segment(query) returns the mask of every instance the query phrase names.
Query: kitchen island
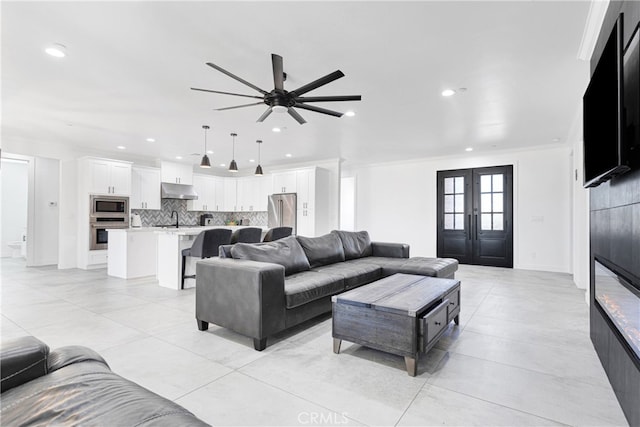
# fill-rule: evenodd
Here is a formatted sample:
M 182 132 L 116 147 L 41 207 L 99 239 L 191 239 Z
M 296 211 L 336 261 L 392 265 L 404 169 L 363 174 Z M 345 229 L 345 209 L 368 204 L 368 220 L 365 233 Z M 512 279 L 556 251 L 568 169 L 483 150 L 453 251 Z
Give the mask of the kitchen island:
M 154 232 L 163 229 L 159 227 L 142 227 L 138 228 L 107 229 L 108 235 L 107 262 L 107 275 L 127 279 L 156 275 L 157 249 L 157 236 Z
M 154 232 L 157 236 L 157 271 L 156 275 L 160 286 L 178 290 L 181 290 L 182 260 L 182 250 L 191 247 L 196 236 L 205 230 L 218 228 L 234 230 L 241 228 L 245 228 L 248 226 L 201 226 L 203 227 L 184 228 L 163 228 Z M 195 274 L 195 263 L 200 259 L 189 257 L 187 260 L 186 270 L 185 274 L 190 275 Z M 185 288 L 195 287 L 195 280 L 185 280 Z M 263 229 L 263 238 L 268 227 L 257 227 Z

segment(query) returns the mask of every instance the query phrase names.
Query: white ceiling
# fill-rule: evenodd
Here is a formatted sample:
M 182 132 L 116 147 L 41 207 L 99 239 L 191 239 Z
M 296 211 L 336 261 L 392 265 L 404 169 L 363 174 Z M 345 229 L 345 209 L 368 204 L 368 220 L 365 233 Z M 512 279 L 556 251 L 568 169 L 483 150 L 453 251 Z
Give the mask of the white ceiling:
M 353 164 L 460 154 L 469 146 L 476 152 L 564 143 L 588 80 L 588 63 L 576 59 L 589 9 L 587 1 L 465 2 L 300 2 L 2 2 L 2 129 L 3 145 L 64 143 L 109 155 L 172 159 L 179 155 L 192 164 L 198 163 L 205 145 L 201 125 L 209 124 L 208 145 L 214 152 L 212 164 L 231 161 L 231 132 L 238 133 L 235 156 L 241 170 L 256 167 L 247 161 L 257 155 L 256 139 L 262 139 L 262 165 L 272 165 L 339 157 Z M 256 123 L 265 105 L 220 112 L 212 109 L 249 103 L 251 99 L 191 91 L 190 86 L 255 95 L 253 90 L 204 64 L 210 61 L 269 91 L 273 88 L 270 53 L 281 54 L 288 77 L 284 88 L 291 90 L 340 68 L 347 76 L 305 95 L 362 95 L 362 101 L 315 104 L 340 111 L 354 110 L 357 116 L 337 118 L 298 109 L 308 123 L 301 126 L 288 115 L 273 114 L 262 123 Z M 52 58 L 42 51 L 50 42 L 67 45 L 67 58 Z M 467 88 L 466 92 L 446 99 L 439 94 L 445 88 Z M 273 126 L 284 127 L 283 133 L 272 133 Z

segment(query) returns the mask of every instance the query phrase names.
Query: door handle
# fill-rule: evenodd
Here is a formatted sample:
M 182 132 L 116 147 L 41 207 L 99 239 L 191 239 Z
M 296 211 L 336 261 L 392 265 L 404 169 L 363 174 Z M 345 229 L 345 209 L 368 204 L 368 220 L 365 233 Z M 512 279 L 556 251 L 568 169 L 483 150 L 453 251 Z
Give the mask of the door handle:
M 478 238 L 478 215 L 476 214 L 474 215 L 475 219 L 475 231 L 474 229 L 475 236 L 475 240 L 479 239 Z

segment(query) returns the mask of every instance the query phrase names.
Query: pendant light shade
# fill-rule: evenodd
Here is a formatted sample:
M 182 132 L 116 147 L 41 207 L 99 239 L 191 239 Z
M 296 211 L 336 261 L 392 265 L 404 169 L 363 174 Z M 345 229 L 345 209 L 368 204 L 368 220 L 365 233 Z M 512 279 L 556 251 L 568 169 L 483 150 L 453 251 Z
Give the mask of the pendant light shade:
M 205 148 L 204 153 L 205 153 L 201 161 L 200 166 L 202 168 L 211 168 L 211 165 L 210 160 L 206 153 L 207 153 L 207 131 L 210 127 L 206 125 L 201 126 L 204 130 L 205 138 L 204 136 L 205 142 Z
M 258 145 L 258 165 L 256 168 L 254 175 L 258 176 L 262 176 L 263 174 L 263 170 L 261 165 L 260 156 L 260 147 L 262 143 L 262 140 L 256 140 L 256 142 Z
M 234 173 L 238 172 L 238 169 L 237 164 L 235 160 L 235 137 L 238 135 L 235 133 L 231 133 L 230 135 L 232 136 L 233 140 L 233 144 L 232 159 L 230 163 L 229 170 L 229 171 Z

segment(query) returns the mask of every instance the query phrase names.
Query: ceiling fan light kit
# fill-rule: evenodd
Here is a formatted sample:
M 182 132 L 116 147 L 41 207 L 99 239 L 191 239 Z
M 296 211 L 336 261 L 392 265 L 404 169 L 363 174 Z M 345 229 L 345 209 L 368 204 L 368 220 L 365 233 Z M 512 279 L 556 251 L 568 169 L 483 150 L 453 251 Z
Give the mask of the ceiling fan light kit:
M 205 149 L 204 151 L 205 153 L 201 161 L 200 166 L 202 168 L 211 168 L 211 165 L 210 160 L 206 153 L 207 153 L 207 141 L 206 134 L 207 136 L 207 131 L 210 127 L 206 125 L 201 126 L 204 130 Z
M 303 109 L 336 117 L 342 117 L 343 113 L 307 104 L 315 102 L 361 101 L 361 95 L 328 96 L 302 97 L 306 93 L 332 82 L 345 76 L 339 69 L 292 91 L 286 91 L 283 86 L 286 75 L 283 70 L 283 59 L 280 55 L 272 54 L 272 64 L 274 83 L 274 89 L 269 92 L 256 86 L 213 63 L 207 63 L 207 65 L 257 91 L 262 96 L 242 94 L 198 88 L 190 88 L 193 90 L 258 99 L 262 101 L 216 109 L 218 111 L 228 110 L 264 104 L 268 106 L 267 110 L 258 118 L 257 122 L 262 122 L 273 112 L 282 113 L 286 112 L 300 124 L 306 123 L 305 119 L 297 112 L 295 108 Z

